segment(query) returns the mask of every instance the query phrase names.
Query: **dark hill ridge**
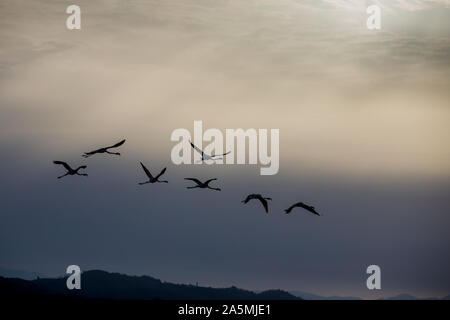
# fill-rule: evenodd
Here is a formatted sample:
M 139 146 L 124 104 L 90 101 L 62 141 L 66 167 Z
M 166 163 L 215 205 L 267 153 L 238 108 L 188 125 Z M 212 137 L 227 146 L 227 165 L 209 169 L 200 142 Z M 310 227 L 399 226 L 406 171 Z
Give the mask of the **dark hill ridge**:
M 68 290 L 66 286 L 66 278 L 26 280 L 14 278 L 6 278 L 0 277 L 0 294 L 9 297 L 36 297 L 54 297 L 63 298 L 96 299 L 135 300 L 226 300 L 292 300 L 301 299 L 284 291 L 278 290 L 270 290 L 258 293 L 233 287 L 227 288 L 217 288 L 168 283 L 148 276 L 132 276 L 116 273 L 111 273 L 99 270 L 83 272 L 81 278 L 81 290 Z

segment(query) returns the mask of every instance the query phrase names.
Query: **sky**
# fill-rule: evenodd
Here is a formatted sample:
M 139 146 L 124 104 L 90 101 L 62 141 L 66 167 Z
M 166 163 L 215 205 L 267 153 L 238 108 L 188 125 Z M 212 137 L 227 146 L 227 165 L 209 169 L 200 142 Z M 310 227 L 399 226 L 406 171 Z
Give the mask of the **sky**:
M 0 146 L 2 150 L 0 194 L 0 266 L 60 276 L 69 264 L 78 264 L 82 270 L 100 269 L 131 274 L 146 274 L 168 281 L 213 286 L 236 286 L 258 290 L 273 288 L 305 291 L 325 295 L 352 295 L 372 299 L 406 292 L 421 297 L 450 295 L 449 196 L 450 150 L 447 140 L 450 135 L 450 1 L 412 0 L 380 1 L 277 0 L 77 1 L 82 13 L 81 31 L 65 29 L 67 1 L 5 1 L 0 2 Z M 202 119 L 204 128 L 260 128 L 280 130 L 280 169 L 277 175 L 261 176 L 256 165 L 173 165 L 170 159 L 172 131 L 180 127 L 193 131 L 193 121 Z M 144 177 L 138 161 L 144 162 L 153 173 L 167 166 L 168 184 L 138 186 Z M 64 172 L 51 161 L 60 159 L 76 166 L 86 164 L 89 177 L 55 178 Z M 204 179 L 216 177 L 223 192 L 186 189 L 189 175 Z M 81 153 L 122 140 L 127 139 L 118 156 L 97 155 L 85 160 Z M 376 3 L 382 7 L 381 31 L 369 31 L 366 27 L 366 6 Z M 382 290 L 369 291 L 366 287 L 366 268 L 373 263 L 382 267 Z M 267 216 L 255 202 L 244 206 L 240 201 L 249 193 L 260 193 L 274 198 Z M 282 210 L 299 200 L 315 206 L 324 216 L 317 217 L 299 210 L 286 217 Z

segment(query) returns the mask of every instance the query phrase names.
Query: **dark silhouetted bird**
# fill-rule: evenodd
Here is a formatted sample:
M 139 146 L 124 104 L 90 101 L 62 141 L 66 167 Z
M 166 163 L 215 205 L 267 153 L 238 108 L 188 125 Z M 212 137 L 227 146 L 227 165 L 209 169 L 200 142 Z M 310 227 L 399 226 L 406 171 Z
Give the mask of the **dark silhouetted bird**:
M 165 167 L 156 177 L 153 177 L 153 176 L 147 168 L 140 162 L 141 165 L 144 171 L 149 179 L 148 181 L 140 183 L 138 184 L 141 185 L 151 183 L 157 183 L 155 182 L 164 183 L 168 183 L 168 181 L 164 180 L 159 180 L 159 176 L 160 177 L 165 173 L 166 169 Z
M 287 209 L 285 211 L 286 214 L 289 214 L 292 210 L 293 208 L 298 207 L 302 208 L 316 215 L 320 216 L 320 215 L 315 209 L 313 206 L 309 206 L 303 203 L 303 202 L 299 202 L 295 204 L 294 204 Z
M 245 204 L 249 202 L 251 200 L 255 199 L 259 200 L 262 204 L 267 214 L 268 212 L 268 204 L 267 200 L 273 200 L 270 198 L 264 197 L 260 194 L 251 194 L 247 196 L 245 200 L 241 201 Z
M 213 188 L 209 186 L 209 183 L 212 181 L 217 180 L 217 178 L 210 179 L 204 182 L 202 182 L 199 180 L 195 178 L 184 178 L 185 180 L 189 180 L 195 182 L 196 184 L 196 186 L 187 187 L 187 189 L 199 188 L 206 189 L 204 188 L 218 191 L 222 191 L 221 190 L 220 188 Z
M 61 176 L 57 177 L 59 179 L 65 176 L 69 175 L 73 175 L 88 176 L 88 174 L 82 173 L 78 173 L 78 170 L 87 168 L 87 166 L 85 165 L 77 167 L 79 168 L 74 169 L 69 166 L 66 162 L 60 161 L 53 161 L 54 164 L 61 165 L 67 170 L 66 174 L 65 174 Z
M 126 140 L 125 139 L 111 146 L 102 148 L 88 152 L 84 153 L 82 156 L 86 158 L 95 154 L 104 153 L 112 154 L 121 156 L 119 152 L 113 152 L 107 151 L 112 148 L 116 148 L 124 144 Z
M 202 150 L 196 146 L 190 141 L 189 141 L 193 149 L 197 151 L 197 152 L 201 154 L 201 160 L 197 162 L 202 162 L 206 160 L 217 160 L 222 159 L 223 156 L 229 154 L 231 151 L 228 152 L 223 154 L 217 155 L 213 155 L 215 154 L 209 155 L 207 154 Z

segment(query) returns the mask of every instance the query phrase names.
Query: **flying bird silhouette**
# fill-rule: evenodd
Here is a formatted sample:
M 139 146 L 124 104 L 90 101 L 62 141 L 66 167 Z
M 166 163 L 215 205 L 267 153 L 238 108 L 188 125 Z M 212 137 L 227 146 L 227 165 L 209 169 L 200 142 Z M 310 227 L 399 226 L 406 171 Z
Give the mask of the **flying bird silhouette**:
M 204 188 L 218 191 L 222 191 L 221 190 L 220 188 L 213 188 L 209 186 L 209 183 L 212 181 L 217 180 L 217 178 L 210 179 L 205 181 L 206 182 L 201 182 L 201 181 L 195 178 L 184 178 L 185 180 L 189 180 L 195 182 L 196 184 L 196 186 L 187 187 L 187 189 L 199 188 L 206 189 Z
M 113 152 L 107 151 L 112 148 L 116 148 L 124 144 L 126 140 L 125 139 L 111 146 L 105 147 L 99 149 L 84 153 L 82 156 L 86 158 L 95 154 L 104 153 L 112 154 L 121 156 L 119 152 Z
M 85 165 L 77 167 L 79 168 L 74 169 L 69 166 L 66 162 L 60 161 L 53 161 L 53 163 L 58 165 L 62 165 L 67 171 L 64 175 L 57 177 L 59 179 L 65 176 L 69 175 L 73 175 L 88 176 L 88 174 L 82 173 L 78 173 L 78 170 L 87 168 L 87 166 Z
M 314 207 L 312 206 L 307 205 L 302 202 L 297 202 L 299 203 L 294 204 L 287 209 L 285 211 L 286 214 L 289 214 L 292 210 L 293 208 L 298 207 L 302 208 L 316 215 L 320 216 L 320 214 L 316 211 Z
M 261 194 L 251 194 L 247 196 L 245 200 L 241 201 L 245 204 L 249 202 L 251 200 L 255 199 L 259 200 L 262 204 L 264 208 L 266 213 L 268 213 L 268 204 L 267 200 L 272 200 L 272 198 L 263 197 Z
M 201 154 L 201 160 L 196 162 L 202 162 L 206 160 L 216 160 L 223 159 L 222 157 L 230 153 L 232 151 L 229 151 L 225 153 L 217 155 L 214 154 L 210 155 L 207 154 L 202 150 L 196 146 L 190 141 L 189 141 L 192 148 Z
M 159 176 L 160 177 L 165 173 L 166 169 L 165 167 L 156 177 L 153 177 L 153 176 L 150 172 L 144 165 L 141 161 L 140 163 L 144 171 L 149 179 L 148 181 L 139 183 L 139 185 L 141 185 L 151 183 L 157 183 L 155 182 L 164 183 L 168 183 L 168 181 L 164 180 L 159 180 Z

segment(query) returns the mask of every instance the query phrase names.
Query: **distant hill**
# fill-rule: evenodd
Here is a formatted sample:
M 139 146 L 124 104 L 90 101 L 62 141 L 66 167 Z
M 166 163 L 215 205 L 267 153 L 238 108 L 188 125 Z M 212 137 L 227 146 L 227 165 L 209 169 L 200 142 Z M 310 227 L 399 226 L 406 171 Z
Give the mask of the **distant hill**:
M 290 293 L 295 296 L 300 297 L 303 299 L 308 300 L 360 300 L 362 299 L 358 297 L 346 296 L 322 296 L 314 294 L 301 291 L 291 291 L 288 293 Z
M 386 298 L 380 300 L 418 300 L 418 298 L 409 294 L 400 294 L 395 296 Z
M 440 298 L 436 297 L 420 298 L 413 296 L 409 294 L 408 294 L 405 293 L 394 296 L 385 298 L 381 298 L 378 300 L 450 300 L 450 296 L 448 296 Z
M 24 270 L 11 269 L 2 267 L 0 267 L 0 276 L 8 278 L 19 278 L 27 280 L 32 280 L 37 278 L 38 277 L 42 278 L 46 276 L 45 275 L 40 273 L 24 271 Z
M 225 288 L 217 288 L 168 283 L 148 276 L 132 276 L 116 273 L 111 273 L 99 270 L 83 272 L 81 278 L 81 290 L 68 290 L 66 286 L 66 278 L 53 278 L 29 280 L 0 277 L 0 295 L 4 297 L 13 298 L 53 297 L 66 299 L 106 299 L 129 300 L 242 300 L 299 300 L 301 299 L 281 290 L 270 290 L 258 293 L 233 287 Z
M 322 296 L 314 294 L 301 291 L 290 291 L 291 294 L 295 296 L 300 297 L 305 300 L 363 300 L 359 297 L 345 296 Z M 439 298 L 435 297 L 423 298 L 419 298 L 409 294 L 404 293 L 394 296 L 390 297 L 380 298 L 377 300 L 450 300 L 450 296 Z

